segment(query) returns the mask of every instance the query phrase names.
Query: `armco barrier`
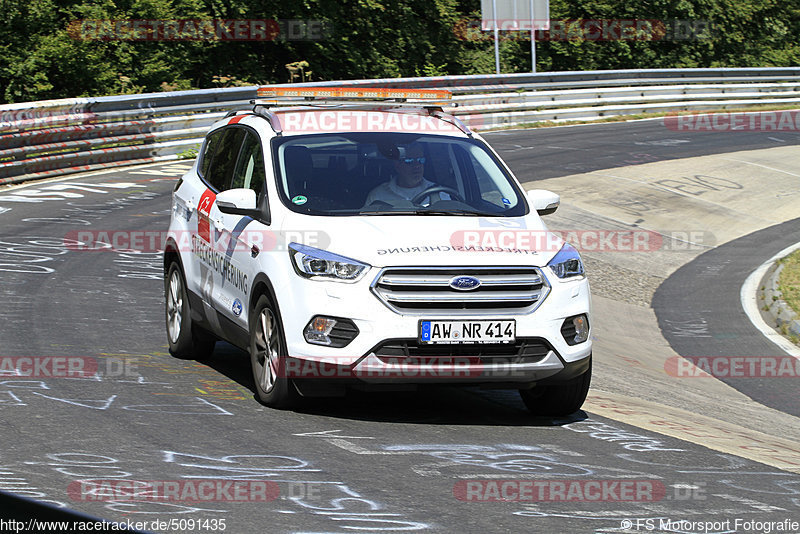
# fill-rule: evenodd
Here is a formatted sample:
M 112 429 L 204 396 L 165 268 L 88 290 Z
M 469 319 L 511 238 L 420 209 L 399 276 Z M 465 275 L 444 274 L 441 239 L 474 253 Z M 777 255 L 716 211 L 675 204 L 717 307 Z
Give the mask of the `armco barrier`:
M 624 70 L 403 78 L 318 82 L 291 84 L 296 87 L 320 87 L 344 85 L 357 87 L 423 88 L 427 87 L 448 88 L 454 93 L 454 106 L 447 109 L 476 130 L 543 121 L 589 120 L 617 115 L 740 107 L 755 104 L 800 105 L 800 67 L 778 68 Z M 15 183 L 27 180 L 113 166 L 177 159 L 189 149 L 198 147 L 207 128 L 231 109 L 243 109 L 256 95 L 256 86 L 33 102 L 0 106 L 0 184 Z

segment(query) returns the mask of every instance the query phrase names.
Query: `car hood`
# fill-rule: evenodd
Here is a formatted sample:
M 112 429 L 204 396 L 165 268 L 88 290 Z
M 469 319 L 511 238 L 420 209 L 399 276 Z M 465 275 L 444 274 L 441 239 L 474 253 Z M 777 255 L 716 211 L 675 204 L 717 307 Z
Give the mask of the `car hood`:
M 528 265 L 545 266 L 561 248 L 564 242 L 557 234 L 548 231 L 537 215 L 513 218 L 501 218 L 439 215 L 393 216 L 378 215 L 355 217 L 313 217 L 309 216 L 287 217 L 282 226 L 286 232 L 287 241 L 292 241 L 319 248 L 378 267 L 402 265 Z

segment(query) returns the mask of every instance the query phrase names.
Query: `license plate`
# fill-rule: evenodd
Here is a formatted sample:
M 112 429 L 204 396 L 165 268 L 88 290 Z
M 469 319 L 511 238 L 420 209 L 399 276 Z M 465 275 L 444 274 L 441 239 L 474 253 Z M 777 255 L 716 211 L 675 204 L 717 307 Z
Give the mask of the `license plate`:
M 515 341 L 515 320 L 475 321 L 444 321 L 422 320 L 420 324 L 420 334 L 419 338 L 421 343 L 442 344 L 467 343 L 510 343 Z

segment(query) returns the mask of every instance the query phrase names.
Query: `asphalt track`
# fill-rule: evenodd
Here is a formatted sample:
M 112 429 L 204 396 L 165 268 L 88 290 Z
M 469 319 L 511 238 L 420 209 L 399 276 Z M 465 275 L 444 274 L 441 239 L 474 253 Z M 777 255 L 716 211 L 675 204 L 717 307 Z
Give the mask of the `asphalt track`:
M 728 355 L 747 357 L 777 357 L 786 355 L 750 323 L 741 306 L 739 290 L 747 277 L 764 261 L 783 249 L 800 241 L 800 219 L 795 219 L 754 233 L 710 250 L 684 266 L 667 279 L 655 293 L 653 304 L 662 331 L 673 348 L 682 356 L 695 357 Z M 767 378 L 724 378 L 726 383 L 766 406 L 800 417 L 800 380 L 774 380 Z
M 126 251 L 84 251 L 75 246 L 80 230 L 162 231 L 167 226 L 172 185 L 188 164 L 174 163 L 131 168 L 0 191 L 0 293 L 3 297 L 0 349 L 2 357 L 72 357 L 98 366 L 92 378 L 32 377 L 0 378 L 0 407 L 3 423 L 0 452 L 0 488 L 115 521 L 177 521 L 166 528 L 143 527 L 158 532 L 219 532 L 210 522 L 189 528 L 188 520 L 225 520 L 226 532 L 380 532 L 397 530 L 555 532 L 759 532 L 754 522 L 800 521 L 800 473 L 702 445 L 704 428 L 696 427 L 683 439 L 602 416 L 589 409 L 565 420 L 531 419 L 515 393 L 445 387 L 410 393 L 356 393 L 344 399 L 307 402 L 296 411 L 274 411 L 255 402 L 247 356 L 223 344 L 207 362 L 180 361 L 166 354 L 161 255 L 145 241 Z M 798 135 L 670 132 L 657 121 L 495 133 L 486 136 L 525 182 L 647 162 L 800 144 Z M 697 257 L 666 279 L 655 295 L 652 306 L 667 341 L 681 355 L 727 353 L 774 354 L 738 309 L 738 292 L 744 277 L 788 240 L 800 241 L 791 222 L 785 227 L 750 239 L 732 240 Z M 274 483 L 280 494 L 273 500 L 255 498 L 241 502 L 222 492 L 215 501 L 155 500 L 140 492 L 135 499 L 117 493 L 111 501 L 86 488 L 121 488 L 133 480 L 153 485 L 165 481 L 254 481 Z M 582 501 L 550 495 L 550 500 L 491 500 L 491 481 L 534 481 L 551 490 L 566 482 L 573 490 L 607 484 L 601 498 Z M 753 381 L 731 384 L 754 399 L 796 416 L 797 380 L 781 386 Z M 689 336 L 668 326 L 688 312 L 700 314 L 708 331 Z M 655 490 L 631 501 L 616 490 L 624 481 Z M 466 501 L 465 484 L 477 481 L 481 489 Z M 699 276 L 717 262 L 713 284 Z M 721 522 L 708 527 L 680 522 Z M 646 400 L 651 392 L 641 389 L 638 396 Z M 691 143 L 674 142 L 692 135 Z

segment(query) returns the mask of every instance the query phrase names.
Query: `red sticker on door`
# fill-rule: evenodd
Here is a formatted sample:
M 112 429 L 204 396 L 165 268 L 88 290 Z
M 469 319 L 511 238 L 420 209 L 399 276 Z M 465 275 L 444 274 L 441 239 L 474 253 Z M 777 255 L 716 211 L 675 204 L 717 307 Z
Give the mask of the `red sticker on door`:
M 209 217 L 211 209 L 216 197 L 215 193 L 207 188 L 199 200 L 197 209 L 198 213 L 198 235 L 207 242 L 211 244 L 210 223 L 210 219 Z

